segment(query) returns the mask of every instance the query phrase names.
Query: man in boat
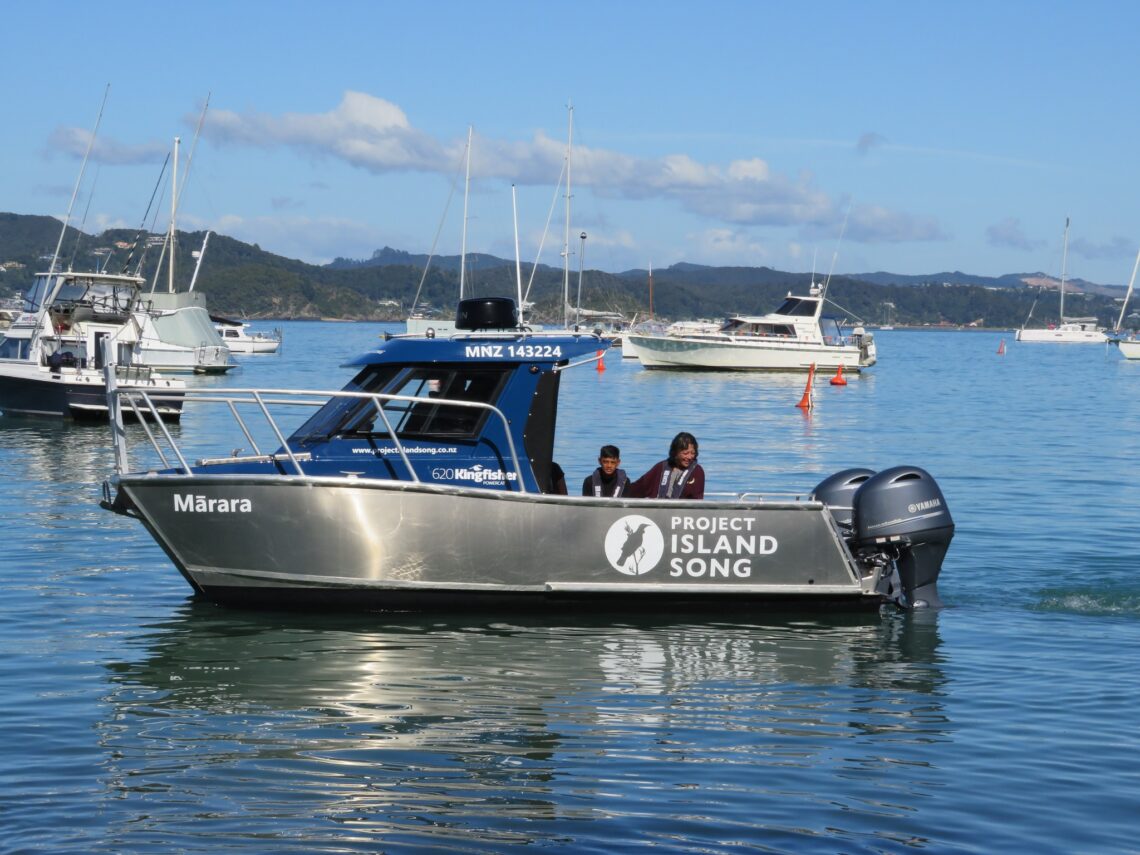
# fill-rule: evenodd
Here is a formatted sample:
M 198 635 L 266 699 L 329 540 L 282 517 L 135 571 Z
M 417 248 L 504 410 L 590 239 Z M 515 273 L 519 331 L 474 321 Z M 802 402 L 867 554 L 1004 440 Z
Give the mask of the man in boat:
M 625 496 L 633 498 L 664 498 L 703 499 L 705 479 L 703 468 L 697 463 L 698 445 L 696 438 L 690 433 L 681 431 L 671 442 L 668 459 L 659 462 L 626 489 Z
M 600 450 L 598 461 L 599 465 L 583 482 L 582 495 L 598 497 L 620 497 L 629 483 L 628 477 L 624 470 L 620 469 L 620 451 L 615 445 L 603 445 Z
M 561 495 L 567 495 L 568 491 L 565 479 L 565 475 L 560 465 L 556 462 L 552 461 L 551 466 L 549 493 Z

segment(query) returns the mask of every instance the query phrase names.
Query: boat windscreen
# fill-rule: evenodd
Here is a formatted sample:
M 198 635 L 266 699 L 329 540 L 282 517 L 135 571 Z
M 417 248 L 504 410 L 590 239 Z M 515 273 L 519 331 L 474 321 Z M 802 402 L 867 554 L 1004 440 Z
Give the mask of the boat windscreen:
M 811 317 L 815 315 L 818 304 L 818 300 L 795 297 L 787 297 L 774 314 L 799 317 Z
M 400 438 L 430 439 L 435 438 L 451 440 L 477 437 L 489 413 L 487 409 L 438 402 L 440 399 L 495 404 L 513 369 L 508 367 L 462 365 L 389 366 L 368 366 L 347 386 L 346 390 L 404 396 L 413 399 L 383 402 L 384 414 Z M 378 438 L 389 436 L 374 400 L 365 398 L 335 398 L 323 407 L 293 435 L 296 440 L 314 440 L 337 436 Z
M 476 438 L 489 413 L 486 409 L 459 405 L 438 403 L 438 399 L 495 404 L 508 376 L 514 368 L 461 365 L 456 366 L 436 366 L 413 369 L 403 376 L 390 393 L 416 398 L 416 402 L 394 401 L 385 405 L 385 410 L 399 437 L 426 439 L 433 437 L 450 438 Z M 386 433 L 381 422 L 370 428 L 370 433 Z
M 345 426 L 359 421 L 361 414 L 370 411 L 375 414 L 374 404 L 368 399 L 349 397 L 334 397 L 321 407 L 292 434 L 290 439 L 298 441 L 313 440 L 324 440 L 339 432 L 344 432 Z M 343 392 L 386 392 L 385 388 L 402 368 L 394 365 L 383 365 L 365 367 L 344 387 Z

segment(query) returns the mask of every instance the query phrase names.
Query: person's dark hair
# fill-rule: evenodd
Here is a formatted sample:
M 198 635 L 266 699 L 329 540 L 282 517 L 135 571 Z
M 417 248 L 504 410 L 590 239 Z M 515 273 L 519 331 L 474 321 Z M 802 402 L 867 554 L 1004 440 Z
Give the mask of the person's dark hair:
M 694 452 L 694 463 L 699 453 L 699 448 L 697 440 L 691 433 L 685 432 L 679 432 L 672 441 L 669 451 L 669 464 L 675 467 L 677 454 L 682 451 L 691 446 Z
M 599 457 L 604 458 L 611 458 L 620 459 L 620 452 L 619 448 L 613 445 L 605 445 L 601 447 Z

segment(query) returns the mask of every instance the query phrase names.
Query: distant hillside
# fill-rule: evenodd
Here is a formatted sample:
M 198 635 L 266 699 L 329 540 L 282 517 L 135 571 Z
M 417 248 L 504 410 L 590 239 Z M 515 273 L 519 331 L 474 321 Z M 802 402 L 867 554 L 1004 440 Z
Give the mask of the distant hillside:
M 1060 279 L 1041 272 L 1031 273 L 1009 274 L 998 277 L 986 277 L 955 271 L 920 275 L 906 275 L 883 272 L 849 274 L 850 278 L 878 285 L 899 285 L 906 286 L 929 285 L 976 285 L 993 288 L 1020 288 L 1033 287 L 1056 290 L 1060 287 Z M 1066 292 L 1094 294 L 1122 298 L 1125 290 L 1124 286 L 1096 284 L 1079 278 L 1066 279 Z
M 459 256 L 434 257 L 425 277 L 427 257 L 385 247 L 364 260 L 340 259 L 323 267 L 276 255 L 226 236 L 211 235 L 195 288 L 205 294 L 212 312 L 246 317 L 402 320 L 413 307 L 451 317 L 458 292 Z M 1059 302 L 1049 291 L 1057 281 L 1042 274 L 1012 274 L 1000 277 L 980 277 L 958 272 L 913 276 L 878 273 L 832 276 L 829 286 L 830 313 L 853 322 L 879 324 L 890 314 L 896 325 L 970 325 L 1006 328 L 1020 327 L 1037 297 L 1033 318 L 1040 323 L 1055 321 Z M 758 314 L 773 310 L 788 292 L 802 293 L 811 283 L 811 274 L 785 272 L 763 267 L 717 267 L 680 263 L 653 272 L 652 309 L 659 319 L 722 318 L 732 314 Z M 17 294 L 29 287 L 36 272 L 46 268 L 58 242 L 61 224 L 53 218 L 0 212 L 0 296 Z M 149 242 L 134 230 L 120 229 L 89 236 L 69 227 L 60 252 L 64 268 L 122 271 L 128 262 L 152 282 L 161 250 L 161 235 Z M 647 270 L 631 270 L 616 274 L 587 269 L 582 276 L 582 304 L 585 308 L 618 311 L 629 317 L 647 317 L 650 305 Z M 464 285 L 469 296 L 515 295 L 515 261 L 483 254 L 470 254 Z M 1078 281 L 1067 283 L 1066 310 L 1070 315 L 1095 315 L 1105 326 L 1114 323 L 1123 289 Z M 536 304 L 531 317 L 537 322 L 562 320 L 563 270 L 540 264 L 529 299 Z M 178 232 L 176 288 L 186 289 L 194 270 L 193 251 L 202 247 L 204 232 Z M 578 294 L 575 271 L 571 301 Z M 530 264 L 523 264 L 524 276 L 529 279 Z

